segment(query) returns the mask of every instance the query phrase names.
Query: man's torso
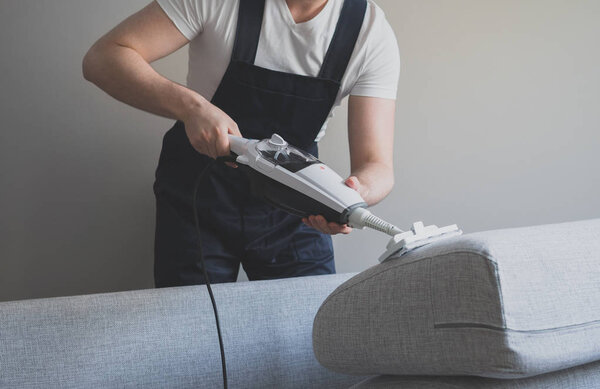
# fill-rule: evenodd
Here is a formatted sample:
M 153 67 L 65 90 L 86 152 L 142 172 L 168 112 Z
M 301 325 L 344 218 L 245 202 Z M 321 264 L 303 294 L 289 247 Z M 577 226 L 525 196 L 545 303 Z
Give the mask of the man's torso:
M 235 38 L 239 0 L 158 0 L 160 4 L 177 26 L 191 40 L 189 50 L 189 68 L 187 82 L 188 86 L 210 100 L 218 87 L 229 63 Z M 335 30 L 344 0 L 329 0 L 318 15 L 305 23 L 295 23 L 285 0 L 266 0 L 262 26 L 258 46 L 255 65 L 272 70 L 314 77 L 318 74 Z M 390 82 L 375 79 L 370 86 L 363 82 L 360 88 L 356 86 L 367 65 L 378 66 L 367 61 L 377 49 L 376 45 L 390 46 L 390 39 L 395 46 L 395 39 L 382 11 L 369 0 L 364 22 L 346 71 L 334 107 L 339 105 L 342 99 L 349 94 L 370 95 L 378 97 L 395 98 L 397 78 L 397 74 L 386 75 Z M 389 61 L 399 67 L 398 53 L 391 52 Z M 392 67 L 388 64 L 382 64 L 381 72 L 392 73 Z M 321 139 L 327 123 L 316 138 Z

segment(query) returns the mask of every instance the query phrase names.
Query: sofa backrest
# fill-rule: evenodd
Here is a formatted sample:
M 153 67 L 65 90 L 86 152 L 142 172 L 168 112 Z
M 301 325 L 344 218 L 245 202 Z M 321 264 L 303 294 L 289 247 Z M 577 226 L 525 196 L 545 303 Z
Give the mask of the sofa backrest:
M 144 388 L 219 388 L 222 384 L 220 355 L 214 318 L 206 286 L 183 287 L 0 303 L 0 388 L 102 388 L 121 387 Z M 314 357 L 311 340 L 312 323 L 318 307 L 329 293 L 351 275 L 332 275 L 276 280 L 213 285 L 224 338 L 230 388 L 269 388 L 346 387 L 362 379 L 331 372 L 320 366 Z

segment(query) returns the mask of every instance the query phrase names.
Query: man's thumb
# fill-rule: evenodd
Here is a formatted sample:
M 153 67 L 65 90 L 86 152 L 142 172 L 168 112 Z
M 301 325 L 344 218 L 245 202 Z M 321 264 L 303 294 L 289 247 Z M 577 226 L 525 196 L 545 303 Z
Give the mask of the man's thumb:
M 351 188 L 358 191 L 358 189 L 360 185 L 360 183 L 357 177 L 353 176 L 349 176 L 345 181 L 345 184 Z

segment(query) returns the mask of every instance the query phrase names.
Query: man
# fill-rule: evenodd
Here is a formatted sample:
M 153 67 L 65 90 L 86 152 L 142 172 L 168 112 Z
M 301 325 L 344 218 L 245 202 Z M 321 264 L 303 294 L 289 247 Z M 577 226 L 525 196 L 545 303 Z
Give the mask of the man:
M 345 183 L 359 192 L 370 206 L 389 194 L 393 185 L 392 159 L 395 100 L 400 63 L 395 37 L 381 10 L 370 0 L 157 0 L 124 21 L 94 44 L 83 60 L 84 76 L 118 100 L 151 113 L 178 120 L 165 135 L 154 186 L 157 202 L 157 219 L 155 243 L 155 281 L 157 287 L 204 283 L 199 257 L 203 254 L 211 283 L 236 281 L 240 262 L 251 280 L 335 273 L 331 235 L 351 232 L 350 226 L 328 222 L 319 214 L 302 220 L 264 203 L 250 195 L 248 179 L 237 169 L 210 161 L 229 154 L 228 134 L 260 139 L 277 132 L 291 144 L 315 154 L 333 108 L 349 95 L 348 130 L 352 173 Z M 149 64 L 190 43 L 187 87 L 163 78 Z M 194 227 L 193 192 L 195 181 L 206 167 L 198 200 L 199 237 Z

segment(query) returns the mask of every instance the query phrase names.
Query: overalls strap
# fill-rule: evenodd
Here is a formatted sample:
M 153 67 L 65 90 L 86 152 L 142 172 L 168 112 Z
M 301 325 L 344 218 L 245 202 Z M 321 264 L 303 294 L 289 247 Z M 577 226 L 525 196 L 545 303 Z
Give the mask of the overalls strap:
M 362 27 L 367 5 L 367 0 L 345 0 L 336 27 L 333 37 L 326 54 L 319 74 L 319 78 L 329 79 L 340 83 L 344 75 L 356 43 L 359 34 Z
M 265 0 L 239 0 L 239 8 L 236 35 L 232 55 L 232 61 L 239 61 L 254 64 L 259 40 L 263 17 Z

